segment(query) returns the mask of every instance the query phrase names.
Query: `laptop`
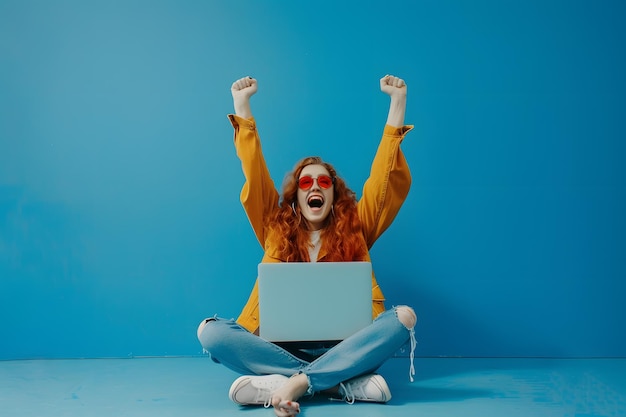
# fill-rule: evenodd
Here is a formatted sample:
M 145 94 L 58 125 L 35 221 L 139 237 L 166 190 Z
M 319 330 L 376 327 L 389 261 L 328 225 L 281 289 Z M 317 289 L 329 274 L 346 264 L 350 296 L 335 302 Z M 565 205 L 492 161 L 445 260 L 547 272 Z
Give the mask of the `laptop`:
M 304 345 L 308 342 L 314 342 L 330 345 L 337 343 L 372 323 L 372 268 L 369 262 L 295 262 L 293 263 L 262 263 L 258 265 L 258 282 L 260 327 L 259 334 L 262 338 L 272 342 L 298 343 Z

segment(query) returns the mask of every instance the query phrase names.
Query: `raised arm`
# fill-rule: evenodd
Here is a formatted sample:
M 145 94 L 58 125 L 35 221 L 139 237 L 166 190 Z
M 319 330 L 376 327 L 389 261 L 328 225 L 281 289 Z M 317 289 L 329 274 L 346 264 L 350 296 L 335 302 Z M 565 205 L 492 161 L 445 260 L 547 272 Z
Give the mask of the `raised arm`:
M 279 196 L 269 172 L 262 152 L 260 139 L 250 107 L 250 97 L 257 92 L 257 81 L 249 76 L 237 80 L 231 86 L 235 115 L 228 115 L 235 132 L 234 142 L 237 154 L 241 162 L 245 181 L 241 191 L 240 198 L 242 204 L 257 238 L 263 248 L 265 245 L 265 232 L 264 227 L 266 218 L 278 205 Z
M 391 75 L 387 75 L 380 80 L 381 91 L 390 96 L 390 104 L 387 121 L 379 146 L 371 166 L 370 176 L 364 184 L 362 196 L 358 203 L 359 216 L 368 247 L 372 246 L 379 236 L 390 226 L 407 196 L 411 182 L 411 177 L 408 165 L 400 146 L 405 136 L 413 127 L 404 125 L 404 121 L 407 95 L 407 87 L 403 79 Z

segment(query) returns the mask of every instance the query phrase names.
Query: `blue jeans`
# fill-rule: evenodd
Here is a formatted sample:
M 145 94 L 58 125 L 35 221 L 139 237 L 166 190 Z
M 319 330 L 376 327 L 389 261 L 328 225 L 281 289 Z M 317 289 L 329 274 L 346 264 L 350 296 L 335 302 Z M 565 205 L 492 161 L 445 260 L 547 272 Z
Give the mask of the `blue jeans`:
M 413 361 L 413 354 L 415 347 L 414 328 L 408 329 L 398 320 L 395 307 L 382 313 L 367 327 L 341 342 L 310 362 L 293 355 L 286 350 L 251 333 L 233 320 L 215 318 L 210 320 L 199 335 L 200 343 L 215 362 L 221 363 L 237 373 L 258 375 L 277 374 L 289 376 L 299 373 L 305 373 L 309 380 L 309 394 L 331 388 L 349 379 L 373 372 L 379 367 L 409 340 L 411 341 L 411 362 L 410 375 L 414 374 Z

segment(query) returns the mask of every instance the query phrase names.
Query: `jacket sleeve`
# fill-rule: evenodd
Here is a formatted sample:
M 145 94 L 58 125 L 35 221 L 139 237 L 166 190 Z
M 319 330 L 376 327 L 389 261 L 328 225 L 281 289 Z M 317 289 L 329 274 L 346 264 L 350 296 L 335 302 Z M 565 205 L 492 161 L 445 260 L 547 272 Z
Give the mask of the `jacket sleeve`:
M 369 178 L 364 185 L 362 195 L 358 203 L 358 212 L 368 248 L 371 248 L 374 243 L 391 224 L 405 200 L 411 186 L 411 177 L 409 168 L 400 146 L 405 136 L 414 126 L 408 125 L 398 128 L 386 125 L 384 129 L 382 138 L 372 164 Z
M 262 152 L 260 140 L 254 118 L 246 119 L 230 114 L 229 119 L 234 129 L 234 142 L 237 155 L 241 161 L 245 182 L 241 190 L 240 199 L 255 234 L 263 249 L 265 245 L 265 221 L 268 215 L 278 207 L 279 196 L 269 172 Z

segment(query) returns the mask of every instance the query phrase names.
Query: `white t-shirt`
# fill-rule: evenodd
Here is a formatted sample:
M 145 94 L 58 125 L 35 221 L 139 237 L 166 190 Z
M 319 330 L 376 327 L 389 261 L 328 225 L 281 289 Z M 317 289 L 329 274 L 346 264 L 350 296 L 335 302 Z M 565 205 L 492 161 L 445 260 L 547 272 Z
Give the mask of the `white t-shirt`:
M 311 262 L 316 262 L 321 246 L 321 240 L 320 233 L 322 233 L 318 230 L 310 232 L 310 238 L 309 255 Z

